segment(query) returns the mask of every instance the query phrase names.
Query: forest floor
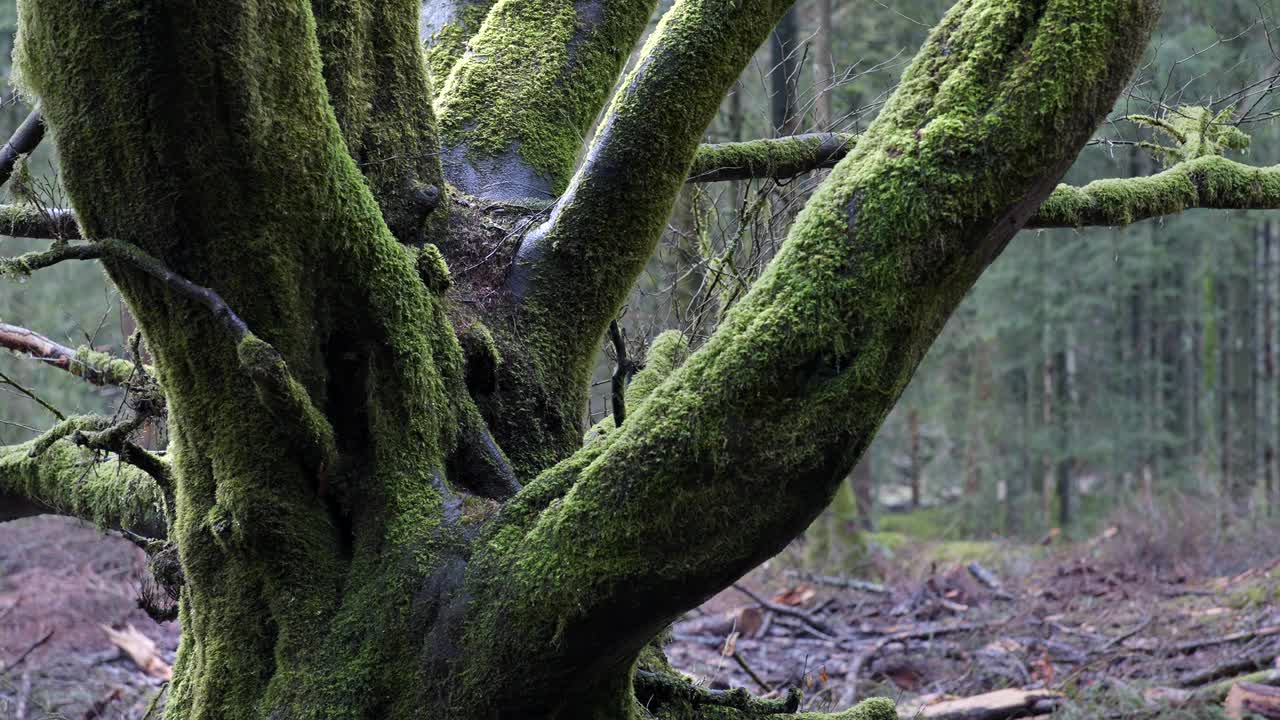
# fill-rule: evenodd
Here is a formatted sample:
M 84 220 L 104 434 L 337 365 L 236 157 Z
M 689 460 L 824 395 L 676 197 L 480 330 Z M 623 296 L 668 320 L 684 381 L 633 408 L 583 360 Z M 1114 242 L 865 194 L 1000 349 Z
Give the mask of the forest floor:
M 1002 542 L 910 542 L 882 535 L 874 566 L 881 579 L 871 584 L 853 577 L 809 575 L 795 569 L 800 551 L 795 548 L 767 563 L 675 624 L 667 651 L 673 664 L 710 689 L 737 687 L 778 694 L 791 686 L 805 689 L 804 708 L 837 710 L 871 694 L 897 699 L 901 717 L 947 718 L 951 699 L 978 696 L 959 717 L 978 718 L 973 706 L 992 708 L 992 690 L 1027 691 L 993 696 L 1023 708 L 1007 717 L 1053 712 L 1053 718 L 1221 718 L 1222 701 L 1233 680 L 1249 672 L 1266 685 L 1280 683 L 1274 660 L 1280 652 L 1280 553 L 1272 543 L 1254 544 L 1250 553 L 1221 550 L 1207 558 L 1113 526 L 1091 539 L 1058 548 Z M 138 720 L 161 689 L 178 640 L 176 623 L 156 624 L 135 606 L 146 563 L 135 546 L 70 520 L 42 516 L 0 525 L 0 717 L 18 720 Z
M 900 717 L 979 719 L 1033 716 L 1060 718 L 1222 718 L 1227 694 L 1238 680 L 1274 686 L 1280 683 L 1280 553 L 1272 542 L 1232 548 L 1207 539 L 1154 537 L 1147 526 L 1130 532 L 1122 525 L 1109 527 L 1091 539 L 1059 547 L 1005 542 L 904 542 L 896 536 L 872 563 L 885 579 L 872 583 L 853 577 L 812 575 L 795 570 L 799 553 L 793 549 L 762 566 L 674 625 L 668 654 L 674 665 L 713 689 L 743 687 L 777 696 L 788 686 L 805 689 L 804 709 L 842 709 L 863 696 L 887 696 L 898 702 Z

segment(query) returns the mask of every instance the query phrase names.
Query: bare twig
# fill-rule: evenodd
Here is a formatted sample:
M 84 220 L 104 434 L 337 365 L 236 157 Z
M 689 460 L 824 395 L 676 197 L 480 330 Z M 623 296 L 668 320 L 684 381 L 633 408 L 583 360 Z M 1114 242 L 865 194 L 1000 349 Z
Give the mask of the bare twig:
M 763 608 L 781 615 L 797 618 L 827 636 L 838 637 L 839 633 L 835 631 L 827 624 L 802 609 L 768 601 L 744 586 L 736 583 L 731 587 L 747 596 Z

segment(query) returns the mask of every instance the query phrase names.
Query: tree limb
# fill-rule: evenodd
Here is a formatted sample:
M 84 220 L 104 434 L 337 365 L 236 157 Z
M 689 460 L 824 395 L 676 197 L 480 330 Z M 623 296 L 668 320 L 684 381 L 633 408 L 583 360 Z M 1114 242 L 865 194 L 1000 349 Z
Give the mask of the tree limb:
M 496 0 L 422 0 L 419 24 L 420 39 L 425 47 L 433 83 L 437 93 L 445 83 L 453 67 L 462 56 L 470 39 L 474 36 Z
M 136 375 L 135 363 L 92 350 L 87 345 L 73 349 L 55 342 L 26 328 L 0 322 L 0 347 L 29 356 L 44 363 L 66 371 L 95 385 L 123 385 Z
M 236 344 L 241 366 L 248 374 L 260 400 L 282 428 L 287 429 L 296 447 L 303 451 L 307 463 L 323 475 L 335 463 L 337 452 L 333 429 L 326 417 L 311 401 L 306 390 L 291 373 L 279 352 L 251 332 L 246 324 L 216 291 L 196 284 L 174 272 L 163 263 L 131 244 L 112 239 L 104 239 L 81 245 L 64 245 L 0 261 L 0 274 L 26 274 L 68 260 L 111 259 L 143 273 L 160 282 L 177 294 L 207 308 Z
M 445 171 L 450 181 L 465 192 L 491 200 L 550 199 L 560 194 L 568 182 L 583 143 L 634 45 L 645 28 L 656 3 L 651 0 L 508 0 L 494 5 L 445 80 L 436 104 L 443 139 Z
M 46 449 L 33 455 L 38 439 L 22 444 L 0 448 L 0 521 L 42 512 L 68 515 L 92 522 L 103 528 L 126 530 L 149 538 L 163 538 L 167 533 L 163 510 L 164 504 L 162 492 L 153 479 L 137 468 L 117 462 L 105 462 L 95 457 L 93 453 L 66 441 L 51 442 Z
M 550 210 L 548 220 L 522 237 L 504 287 L 511 317 L 489 322 L 497 340 L 519 349 L 518 362 L 506 362 L 500 370 L 501 401 L 511 408 L 534 398 L 541 411 L 531 431 L 527 415 L 515 426 L 503 426 L 503 413 L 485 409 L 487 421 L 522 476 L 533 477 L 580 446 L 591 369 L 599 341 L 611 319 L 616 318 L 630 288 L 656 246 L 699 143 L 700 135 L 713 117 L 725 92 L 791 0 L 749 0 L 737 4 L 714 0 L 682 0 L 666 13 L 632 70 L 618 88 L 592 144 L 569 187 Z
M 402 242 L 415 243 L 436 239 L 447 215 L 439 153 L 440 149 L 426 60 L 419 38 L 419 0 L 327 0 L 311 3 L 316 22 L 316 35 L 320 48 L 328 100 L 334 110 L 349 153 L 368 182 L 388 229 Z
M 1155 0 L 973 0 L 956 4 L 933 33 L 883 112 L 810 200 L 769 269 L 729 313 L 712 337 L 629 414 L 627 422 L 528 484 L 494 523 L 468 568 L 472 597 L 484 597 L 503 621 L 503 632 L 478 621 L 469 627 L 465 652 L 517 660 L 503 668 L 522 677 L 521 688 L 590 682 L 590 675 L 624 662 L 661 628 L 785 546 L 820 513 L 871 440 L 949 316 L 981 274 L 1051 192 L 1131 77 L 1159 10 Z M 634 235 L 628 223 L 608 221 L 612 254 L 565 234 L 543 256 L 561 258 L 562 246 L 575 254 L 575 264 L 616 284 L 628 275 L 603 273 Z M 575 192 L 595 198 L 645 172 L 630 170 L 601 189 L 576 182 L 552 228 L 577 211 Z M 608 124 L 580 178 L 612 153 Z M 534 513 L 522 498 L 542 498 L 564 492 Z M 587 294 L 598 307 L 610 307 L 606 296 Z M 684 183 L 686 164 L 667 182 Z
M 687 181 L 693 183 L 756 179 L 786 179 L 814 170 L 831 168 L 851 150 L 856 140 L 856 135 L 845 133 L 814 133 L 774 139 L 762 139 L 740 142 L 700 145 L 694 157 Z
M 19 158 L 32 152 L 44 138 L 45 126 L 38 107 L 32 111 L 4 145 L 0 149 L 0 186 L 8 181 Z
M 1060 186 L 1047 199 L 1028 223 L 1027 228 L 1076 228 L 1090 226 L 1119 226 L 1198 208 L 1215 209 L 1280 209 L 1280 166 L 1253 167 L 1218 156 L 1206 156 L 1177 164 L 1160 173 L 1148 177 L 1098 180 L 1082 187 Z
M 38 208 L 32 205 L 17 203 L 0 205 L 0 235 L 50 240 L 79 239 L 81 235 L 74 213 L 70 209 L 58 208 Z
M 1212 155 L 1184 161 L 1158 174 L 1145 177 L 1096 180 L 1082 187 L 1059 185 L 1027 224 L 1026 228 L 1078 228 L 1094 226 L 1115 227 L 1195 209 L 1280 210 L 1280 166 L 1255 167 Z M 700 146 L 687 182 L 710 182 L 764 178 L 785 179 L 814 170 L 832 167 L 852 149 L 853 135 L 822 134 Z

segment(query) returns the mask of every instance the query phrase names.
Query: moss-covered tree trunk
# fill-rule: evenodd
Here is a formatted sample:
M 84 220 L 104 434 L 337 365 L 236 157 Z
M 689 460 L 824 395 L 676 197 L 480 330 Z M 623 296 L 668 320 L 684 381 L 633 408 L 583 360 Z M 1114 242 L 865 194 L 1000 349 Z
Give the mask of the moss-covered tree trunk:
M 615 80 L 655 5 L 649 0 L 500 0 L 495 4 L 406 0 L 96 0 L 22 0 L 17 58 L 25 90 L 43 102 L 81 234 L 124 294 L 144 333 L 167 403 L 171 444 L 162 470 L 124 466 L 84 477 L 90 451 L 112 439 L 69 428 L 34 445 L 0 449 L 0 491 L 151 536 L 180 559 L 179 604 L 183 633 L 166 715 L 176 720 L 343 718 L 743 718 L 794 708 L 706 695 L 671 673 L 653 641 L 671 621 L 786 545 L 829 503 L 962 295 L 1047 197 L 1129 79 L 1155 16 L 1153 0 L 960 0 L 934 32 L 878 120 L 847 152 L 796 222 L 780 255 L 707 343 L 690 355 L 678 335 L 662 335 L 629 390 L 626 422 L 605 421 L 584 445 L 583 411 L 593 354 L 654 246 L 721 97 L 788 6 L 787 0 L 677 0 L 611 98 Z M 1088 188 L 1062 197 L 1045 223 L 1120 210 Z M 1198 175 L 1185 181 L 1201 194 L 1134 203 L 1132 215 L 1226 201 Z M 847 717 L 893 718 L 887 703 L 869 703 Z M 431 68 L 420 44 L 419 17 L 430 20 Z M 606 114 L 585 153 L 578 143 L 607 102 Z M 742 160 L 767 173 L 770 157 Z M 1269 179 L 1252 192 L 1279 194 Z

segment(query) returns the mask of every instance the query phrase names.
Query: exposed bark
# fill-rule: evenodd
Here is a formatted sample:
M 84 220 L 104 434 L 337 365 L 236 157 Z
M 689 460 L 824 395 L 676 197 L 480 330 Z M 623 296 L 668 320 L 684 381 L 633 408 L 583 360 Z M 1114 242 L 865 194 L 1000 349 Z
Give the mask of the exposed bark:
M 6 183 L 12 173 L 18 159 L 34 150 L 42 140 L 45 132 L 45 126 L 38 108 L 31 112 L 6 143 L 0 149 L 0 184 Z
M 133 362 L 112 357 L 104 353 L 97 352 L 86 346 L 73 349 L 55 342 L 26 328 L 0 323 L 0 347 L 28 356 L 47 364 L 66 371 L 95 385 L 121 385 L 127 383 L 135 376 L 136 368 Z
M 490 200 L 553 199 L 565 190 L 583 142 L 655 7 L 652 0 L 509 0 L 495 4 L 442 84 L 437 103 L 444 143 L 444 163 L 449 181 L 463 191 Z

